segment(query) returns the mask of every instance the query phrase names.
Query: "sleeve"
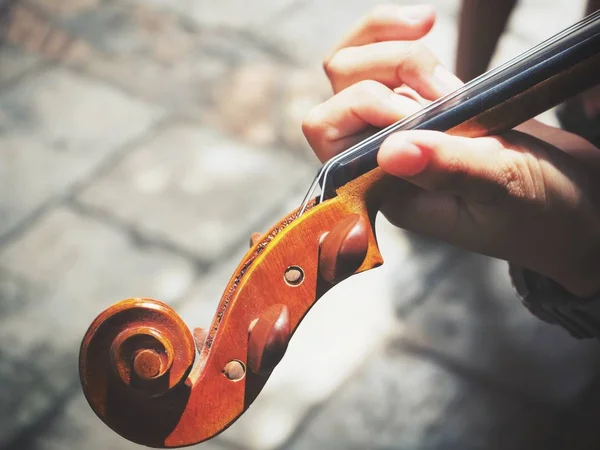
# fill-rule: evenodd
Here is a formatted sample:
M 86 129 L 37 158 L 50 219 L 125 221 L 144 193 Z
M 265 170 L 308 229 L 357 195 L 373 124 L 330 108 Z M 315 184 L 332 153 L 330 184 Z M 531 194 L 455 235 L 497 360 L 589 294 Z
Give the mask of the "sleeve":
M 509 262 L 509 273 L 512 283 L 524 306 L 535 316 L 545 322 L 563 327 L 574 337 L 579 339 L 592 338 L 600 338 L 600 296 L 595 298 L 579 298 L 570 293 L 553 280 Z

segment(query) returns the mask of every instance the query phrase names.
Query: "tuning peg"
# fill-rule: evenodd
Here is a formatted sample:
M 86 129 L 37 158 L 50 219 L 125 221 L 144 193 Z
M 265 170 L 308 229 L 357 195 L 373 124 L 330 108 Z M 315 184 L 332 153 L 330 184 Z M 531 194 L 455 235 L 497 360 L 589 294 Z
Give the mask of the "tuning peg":
M 249 333 L 248 352 L 248 366 L 251 371 L 257 374 L 265 376 L 270 374 L 283 357 L 287 348 L 290 337 L 290 331 L 289 312 L 287 306 L 281 304 L 277 304 L 270 307 L 251 325 Z
M 193 333 L 193 335 L 196 347 L 199 352 L 201 352 L 204 345 L 205 340 L 208 335 L 208 330 L 201 328 L 197 327 L 199 328 L 194 328 Z
M 354 273 L 360 267 L 364 260 L 367 253 L 368 246 L 369 226 L 364 217 L 358 214 L 352 214 L 338 222 L 334 228 L 322 237 L 320 246 L 319 261 L 319 273 L 323 279 L 330 283 L 336 283 L 346 278 Z
M 251 235 L 249 243 L 250 247 L 251 248 L 258 243 L 261 237 L 261 233 L 257 232 L 255 232 Z

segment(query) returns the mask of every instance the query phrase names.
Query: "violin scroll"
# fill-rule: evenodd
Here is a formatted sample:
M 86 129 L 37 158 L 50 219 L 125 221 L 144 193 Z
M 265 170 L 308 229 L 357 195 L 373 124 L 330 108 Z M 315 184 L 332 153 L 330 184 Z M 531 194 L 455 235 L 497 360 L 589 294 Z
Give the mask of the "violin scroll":
M 182 447 L 205 441 L 224 431 L 252 404 L 285 354 L 292 335 L 316 301 L 341 281 L 355 274 L 383 264 L 373 228 L 383 174 L 376 169 L 339 189 L 338 196 L 318 204 L 314 201 L 300 214 L 300 208 L 285 217 L 263 236 L 255 234 L 251 237 L 251 247 L 235 271 L 224 291 L 211 325 L 207 329 L 197 328 L 192 333 L 177 314 L 168 306 L 151 299 L 130 299 L 112 306 L 98 316 L 84 337 L 80 353 L 80 376 L 85 396 L 95 412 L 105 423 L 127 439 L 150 447 Z
M 185 382 L 196 358 L 196 349 L 193 337 L 180 317 L 168 306 L 155 300 L 144 298 L 123 300 L 100 314 L 88 329 L 81 346 L 79 367 L 80 377 L 85 395 L 92 408 L 101 419 L 117 432 L 136 442 L 144 442 L 174 422 L 173 413 L 182 412 L 187 389 Z M 175 408 L 171 411 L 159 411 L 167 403 Z

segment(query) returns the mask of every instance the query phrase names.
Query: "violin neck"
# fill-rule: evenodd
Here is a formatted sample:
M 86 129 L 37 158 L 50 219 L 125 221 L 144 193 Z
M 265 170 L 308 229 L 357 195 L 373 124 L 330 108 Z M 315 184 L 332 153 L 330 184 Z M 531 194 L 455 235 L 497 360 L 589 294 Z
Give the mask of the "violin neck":
M 393 132 L 411 129 L 425 129 L 441 131 L 463 136 L 474 137 L 502 133 L 536 116 L 569 98 L 599 83 L 600 79 L 600 10 L 507 63 L 473 80 L 454 92 L 438 100 L 414 115 L 398 122 L 356 145 L 331 161 L 322 180 L 323 197 L 328 198 L 334 196 L 337 189 L 361 175 L 377 167 L 377 153 L 382 142 Z

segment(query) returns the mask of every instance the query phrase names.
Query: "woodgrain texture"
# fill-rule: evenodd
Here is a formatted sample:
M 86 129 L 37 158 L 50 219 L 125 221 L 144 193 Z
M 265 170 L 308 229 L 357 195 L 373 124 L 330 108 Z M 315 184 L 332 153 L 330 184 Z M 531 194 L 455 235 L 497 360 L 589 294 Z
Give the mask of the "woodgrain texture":
M 80 356 L 80 373 L 86 397 L 97 415 L 112 428 L 127 439 L 152 447 L 179 447 L 201 442 L 221 432 L 246 410 L 262 389 L 273 367 L 283 355 L 289 339 L 302 319 L 318 299 L 334 285 L 319 274 L 320 239 L 347 218 L 361 217 L 364 223 L 372 225 L 378 208 L 367 203 L 368 194 L 383 174 L 374 172 L 365 175 L 341 190 L 337 197 L 318 205 L 312 204 L 299 218 L 296 211 L 282 220 L 255 243 L 239 265 L 226 288 L 210 328 L 196 331 L 198 338 L 195 346 L 191 334 L 172 310 L 159 302 L 146 299 L 133 299 L 117 304 L 100 315 L 92 325 L 83 340 Z M 361 262 L 353 271 L 358 273 L 383 264 L 372 226 L 365 226 L 364 230 L 367 247 Z M 284 277 L 289 267 L 299 268 L 302 272 L 301 282 L 291 283 Z M 150 379 L 139 381 L 134 368 L 139 358 L 147 359 L 142 376 Z M 115 347 L 121 346 L 126 331 L 127 350 L 117 361 L 113 356 Z M 162 340 L 155 341 L 146 337 L 159 335 Z M 280 323 L 282 313 L 285 317 L 285 324 Z M 165 328 L 176 332 L 166 334 Z

